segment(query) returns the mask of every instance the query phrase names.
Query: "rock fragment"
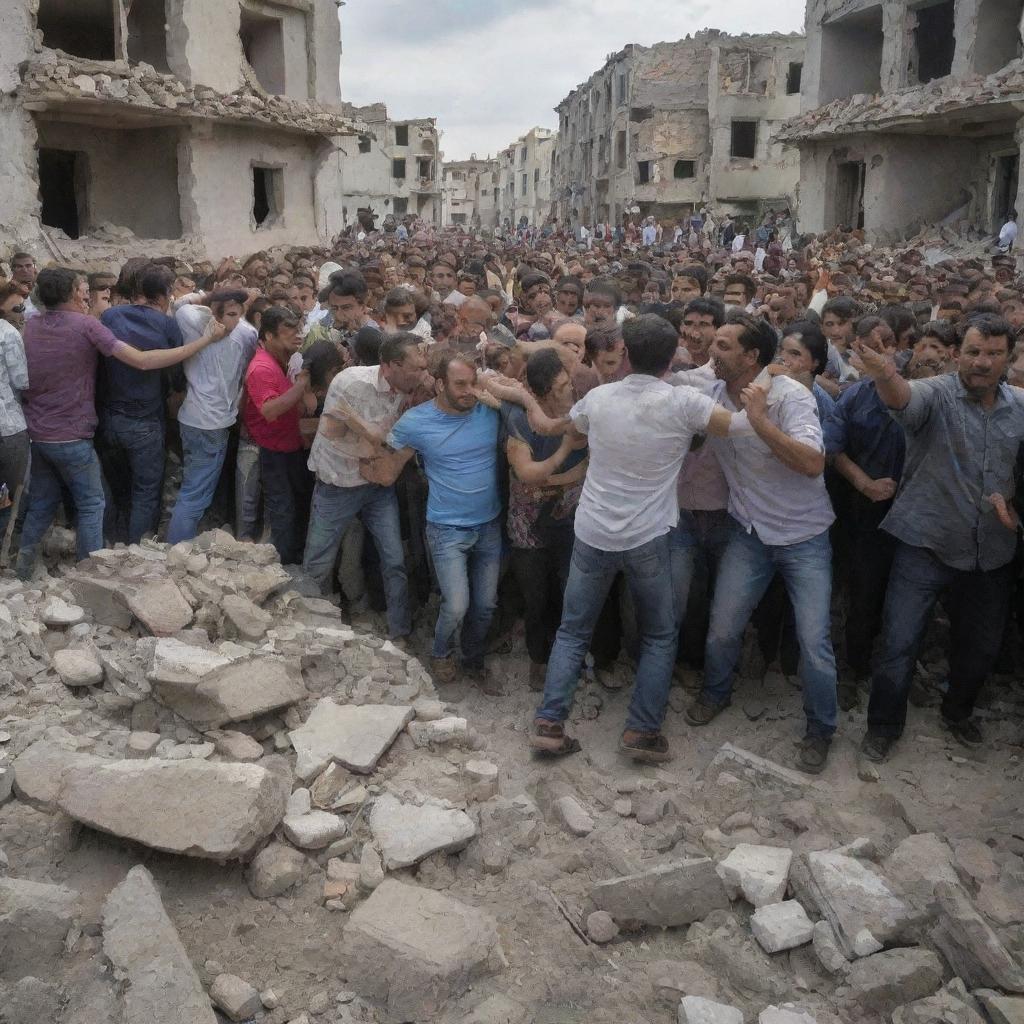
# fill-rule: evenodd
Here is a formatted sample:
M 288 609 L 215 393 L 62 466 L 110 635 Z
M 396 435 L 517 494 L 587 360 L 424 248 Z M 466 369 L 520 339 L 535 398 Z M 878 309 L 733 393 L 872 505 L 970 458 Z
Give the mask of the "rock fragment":
M 12 981 L 38 972 L 41 965 L 60 957 L 63 952 L 65 939 L 79 909 L 79 894 L 70 888 L 27 880 L 0 876 L 0 977 Z
M 846 977 L 848 1001 L 858 1007 L 883 1014 L 889 1013 L 899 1005 L 926 997 L 941 987 L 943 974 L 942 965 L 938 957 L 929 950 L 918 948 L 897 948 L 883 951 L 858 960 L 851 965 Z
M 811 941 L 813 933 L 813 925 L 801 904 L 796 899 L 779 903 L 760 907 L 751 918 L 751 927 L 754 937 L 766 952 L 775 953 L 797 947 Z
M 957 885 L 958 879 L 953 863 L 953 853 L 947 845 L 933 833 L 919 833 L 907 837 L 899 843 L 884 863 L 886 875 L 897 883 L 914 906 L 922 910 L 928 910 L 934 899 L 936 886 L 941 882 Z
M 599 944 L 605 944 L 614 940 L 619 933 L 619 928 L 612 917 L 605 911 L 594 911 L 586 918 L 586 931 L 591 940 Z
M 83 608 L 70 604 L 59 598 L 51 598 L 44 607 L 42 613 L 42 621 L 48 628 L 63 629 L 83 622 L 85 618 L 85 612 Z
M 850 965 L 850 961 L 843 953 L 836 938 L 833 928 L 827 921 L 817 921 L 814 926 L 812 941 L 814 951 L 821 966 L 830 974 L 845 973 Z
M 150 633 L 155 636 L 171 636 L 184 629 L 192 622 L 193 614 L 192 609 L 173 580 L 167 578 L 149 581 L 128 594 L 127 599 L 128 608 Z
M 728 908 L 728 896 L 711 860 L 707 858 L 692 858 L 665 864 L 646 871 L 599 882 L 591 889 L 590 898 L 598 909 L 606 910 L 618 922 L 635 922 L 664 927 L 679 926 L 703 919 L 713 910 Z
M 595 825 L 592 817 L 573 795 L 564 795 L 556 800 L 554 806 L 556 812 L 563 825 L 569 833 L 578 837 L 589 835 L 593 830 Z
M 781 902 L 785 895 L 793 853 L 789 848 L 744 844 L 739 844 L 717 865 L 717 872 L 722 879 L 731 899 L 742 897 L 754 906 L 759 907 Z
M 679 1005 L 678 1018 L 679 1024 L 743 1024 L 743 1013 L 737 1008 L 701 997 L 688 995 L 683 997 Z
M 234 635 L 250 641 L 260 641 L 274 622 L 271 615 L 259 607 L 247 598 L 241 595 L 229 594 L 224 597 L 221 603 L 226 622 L 232 626 L 227 635 Z
M 347 834 L 348 830 L 346 822 L 337 816 L 321 810 L 311 810 L 304 814 L 298 815 L 286 815 L 283 821 L 284 832 L 288 839 L 297 846 L 303 849 L 324 849 L 336 840 Z
M 442 802 L 423 797 L 420 804 L 403 802 L 390 793 L 385 793 L 376 800 L 369 817 L 369 825 L 375 841 L 380 849 L 384 866 L 388 871 L 410 866 L 435 852 L 451 852 L 463 849 L 477 833 L 476 825 L 465 813 Z
M 104 674 L 102 665 L 91 651 L 83 649 L 62 649 L 53 654 L 53 667 L 65 685 L 72 688 L 93 686 L 103 682 Z
M 237 1022 L 244 1021 L 262 1010 L 263 1006 L 258 990 L 238 976 L 224 973 L 217 976 L 212 983 L 209 994 L 211 1002 L 232 1021 Z
M 309 863 L 305 855 L 287 844 L 274 842 L 261 850 L 251 862 L 246 873 L 246 880 L 251 893 L 258 899 L 267 899 L 282 894 L 295 885 L 303 881 L 309 868 Z

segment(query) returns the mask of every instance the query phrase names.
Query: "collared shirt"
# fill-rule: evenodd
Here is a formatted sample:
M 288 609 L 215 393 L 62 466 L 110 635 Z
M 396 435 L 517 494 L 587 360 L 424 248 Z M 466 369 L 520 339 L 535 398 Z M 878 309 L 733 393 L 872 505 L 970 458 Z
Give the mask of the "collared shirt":
M 107 357 L 101 364 L 100 389 L 100 404 L 108 411 L 135 419 L 163 419 L 165 390 L 164 375 L 160 372 L 139 370 L 122 363 L 112 357 Z M 113 307 L 105 311 L 100 318 L 101 323 L 122 340 L 142 351 L 159 350 L 182 347 L 183 341 L 182 331 L 176 321 L 159 310 L 148 306 L 131 304 Z
M 1016 550 L 1016 533 L 1003 527 L 986 497 L 998 493 L 1009 499 L 1014 495 L 1019 448 L 1024 437 L 1024 393 L 1006 384 L 1000 384 L 994 407 L 989 410 L 970 398 L 958 374 L 951 374 L 910 382 L 911 398 L 905 409 L 888 411 L 906 432 L 906 461 L 900 488 L 882 528 L 906 544 L 930 549 L 941 562 L 955 569 L 990 571 L 1010 562 Z
M 718 511 L 727 509 L 729 496 L 728 484 L 710 445 L 704 443 L 697 449 L 686 454 L 678 479 L 677 494 L 679 508 L 691 511 Z M 711 360 L 689 372 L 703 377 L 711 384 L 716 380 Z
M 906 447 L 903 427 L 889 415 L 889 410 L 880 399 L 875 381 L 868 379 L 855 383 L 841 394 L 828 418 L 822 423 L 826 454 L 831 457 L 843 453 L 872 479 L 889 478 L 898 482 L 902 474 Z
M 835 517 L 825 487 L 824 476 L 808 477 L 789 468 L 774 455 L 768 445 L 756 435 L 750 436 L 709 437 L 707 442 L 715 453 L 729 488 L 729 512 L 747 532 L 755 531 L 762 542 L 771 546 L 792 545 L 816 537 L 829 528 Z M 769 420 L 791 438 L 823 452 L 822 432 L 814 395 L 799 382 L 784 376 L 771 377 L 767 414 Z M 729 398 L 724 380 L 710 382 L 691 371 L 674 375 L 673 381 L 698 387 L 732 412 L 737 408 Z M 767 380 L 763 373 L 757 382 Z
M 333 414 L 346 407 L 371 426 L 383 427 L 385 437 L 399 418 L 406 396 L 394 390 L 384 377 L 379 366 L 358 366 L 344 369 L 335 377 L 328 390 L 318 429 L 312 444 L 308 465 L 322 482 L 340 487 L 353 487 L 365 485 L 366 481 L 359 473 L 359 459 L 371 455 L 371 446 Z
M 178 413 L 178 422 L 201 430 L 220 430 L 232 426 L 237 420 L 243 374 L 257 349 L 257 333 L 255 328 L 245 320 L 241 320 L 227 337 L 209 345 L 184 362 L 183 371 L 188 384 L 186 397 Z M 175 318 L 182 331 L 184 341 L 188 343 L 201 337 L 212 315 L 208 308 L 186 304 L 177 311 Z
M 123 342 L 95 318 L 73 311 L 47 310 L 25 323 L 24 344 L 29 376 L 29 386 L 22 396 L 23 408 L 31 439 L 36 442 L 64 442 L 91 439 L 96 430 L 95 385 L 99 355 L 111 356 Z
M 621 381 L 602 385 L 592 390 L 571 409 L 570 416 L 579 433 L 588 434 L 590 461 L 574 525 L 577 538 L 598 550 L 617 551 L 631 550 L 667 533 L 679 521 L 675 485 L 684 458 L 695 435 L 706 431 L 715 403 L 692 389 L 678 389 L 659 379 L 634 372 Z
M 247 396 L 243 412 L 245 426 L 251 439 L 262 448 L 272 451 L 288 453 L 297 451 L 303 447 L 299 424 L 301 416 L 302 401 L 298 402 L 275 420 L 269 422 L 260 411 L 266 402 L 284 395 L 292 386 L 283 369 L 274 357 L 265 349 L 260 346 L 251 360 L 245 374 L 245 383 Z
M 29 380 L 24 347 L 20 333 L 8 322 L 0 320 L 0 437 L 8 437 L 26 430 L 26 422 L 21 406 L 20 393 L 28 388 Z

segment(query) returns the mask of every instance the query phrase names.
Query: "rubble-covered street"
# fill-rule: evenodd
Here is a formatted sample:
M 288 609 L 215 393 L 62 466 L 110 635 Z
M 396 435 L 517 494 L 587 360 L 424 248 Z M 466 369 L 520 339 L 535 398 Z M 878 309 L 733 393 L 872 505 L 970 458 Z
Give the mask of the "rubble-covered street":
M 615 751 L 628 689 L 611 694 L 588 681 L 577 703 L 582 753 L 555 764 L 530 758 L 525 739 L 532 703 L 520 639 L 499 661 L 506 695 L 495 699 L 459 684 L 437 690 L 414 655 L 343 623 L 333 604 L 302 595 L 268 546 L 241 545 L 220 531 L 172 548 L 155 544 L 98 552 L 82 567 L 53 561 L 64 535 L 54 533 L 50 576 L 0 585 L 0 984 L 0 1019 L 7 1024 L 211 1024 L 215 1021 L 327 1024 L 355 1021 L 741 1024 L 856 1022 L 1011 1024 L 1024 1020 L 1024 838 L 1020 824 L 1021 684 L 995 685 L 983 710 L 994 740 L 970 755 L 941 733 L 934 709 L 917 707 L 899 753 L 878 769 L 859 761 L 853 741 L 863 712 L 846 713 L 827 773 L 816 781 L 781 766 L 799 735 L 799 693 L 780 675 L 746 681 L 731 710 L 705 730 L 692 730 L 673 712 L 665 725 L 676 758 L 662 768 L 637 768 Z M 921 665 L 921 704 L 943 665 Z M 671 702 L 680 709 L 687 690 L 676 687 Z

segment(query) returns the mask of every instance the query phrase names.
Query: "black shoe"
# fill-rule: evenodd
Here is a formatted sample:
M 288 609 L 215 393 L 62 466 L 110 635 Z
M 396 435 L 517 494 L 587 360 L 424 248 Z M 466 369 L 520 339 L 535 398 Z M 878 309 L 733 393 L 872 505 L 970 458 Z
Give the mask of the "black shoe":
M 701 695 L 685 710 L 685 717 L 688 723 L 693 726 L 703 726 L 708 724 L 732 703 L 728 699 L 720 703 L 714 703 Z
M 869 760 L 877 763 L 886 760 L 891 749 L 895 742 L 894 738 L 869 732 L 865 734 L 860 747 L 861 754 Z
M 853 682 L 845 682 L 839 684 L 837 691 L 837 698 L 840 709 L 844 711 L 851 711 L 857 708 L 860 703 L 860 696 L 857 683 Z
M 831 743 L 830 738 L 807 736 L 801 744 L 796 766 L 799 770 L 809 774 L 820 774 L 826 765 Z
M 953 721 L 942 716 L 941 720 L 943 725 L 950 733 L 956 741 L 967 747 L 977 747 L 983 745 L 983 737 L 980 729 L 973 719 L 969 718 L 961 721 Z

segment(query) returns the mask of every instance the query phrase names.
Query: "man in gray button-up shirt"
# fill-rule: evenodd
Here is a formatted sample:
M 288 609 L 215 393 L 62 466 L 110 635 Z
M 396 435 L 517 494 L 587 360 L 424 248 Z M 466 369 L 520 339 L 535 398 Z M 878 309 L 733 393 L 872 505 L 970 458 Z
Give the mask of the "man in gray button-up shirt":
M 863 753 L 872 760 L 882 760 L 904 730 L 908 696 L 918 649 L 939 593 L 951 587 L 956 609 L 952 622 L 949 687 L 942 704 L 942 721 L 958 740 L 972 746 L 981 742 L 981 733 L 972 717 L 975 700 L 998 654 L 1012 590 L 1012 561 L 1016 548 L 1017 517 L 1010 504 L 1015 488 L 1018 453 L 1024 434 L 1024 395 L 1001 381 L 1012 350 L 1013 327 L 1000 317 L 982 315 L 969 319 L 962 330 L 959 373 L 909 383 L 900 377 L 891 358 L 855 342 L 855 348 L 867 374 L 876 379 L 879 396 L 907 432 L 906 468 L 893 506 L 881 527 L 898 539 L 886 596 L 880 654 L 874 673 Z

